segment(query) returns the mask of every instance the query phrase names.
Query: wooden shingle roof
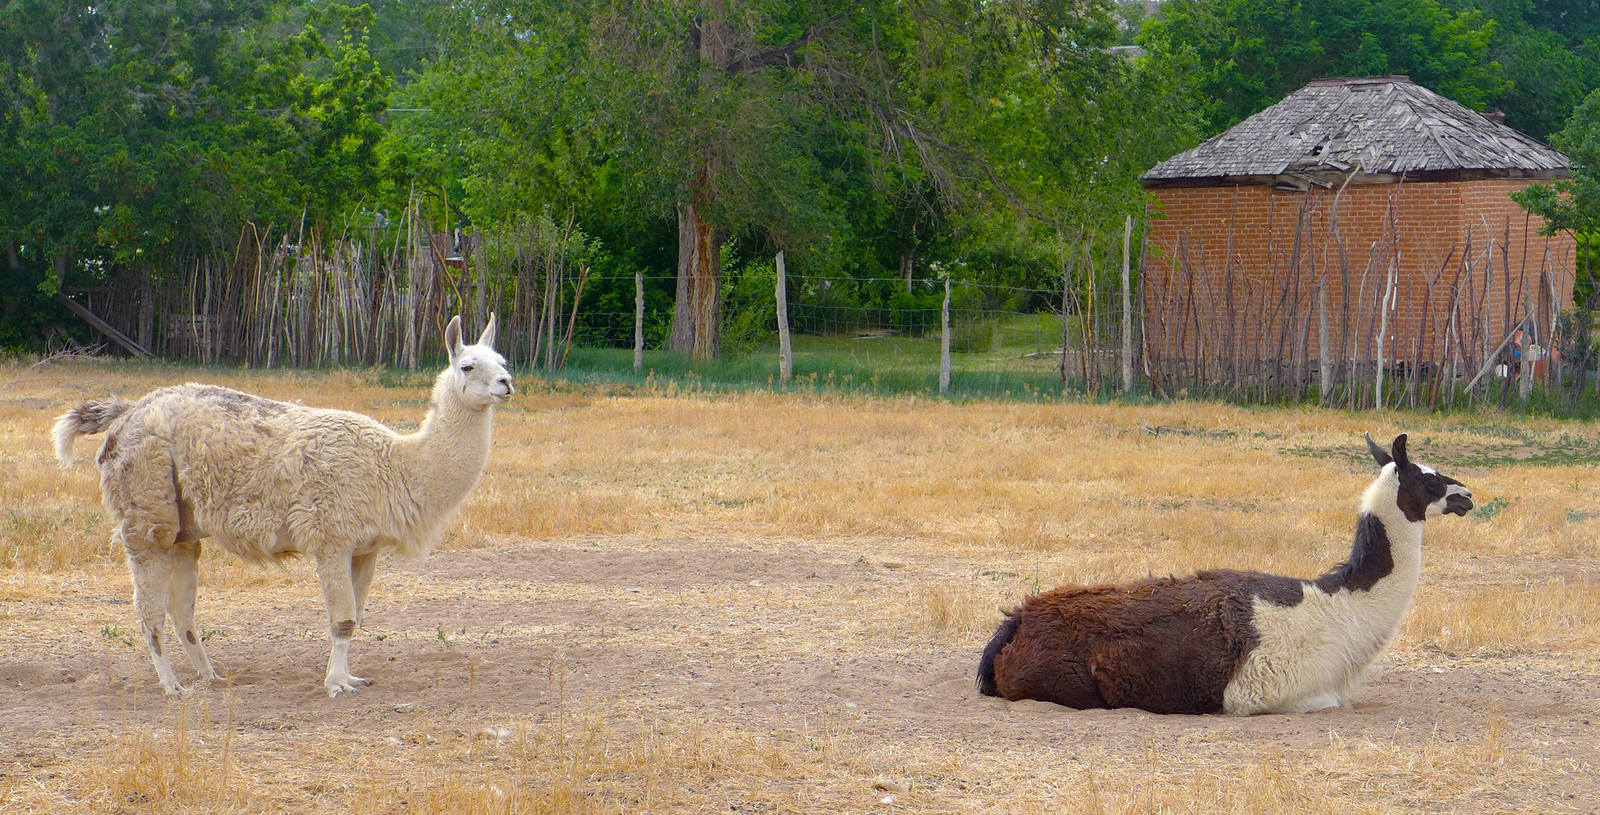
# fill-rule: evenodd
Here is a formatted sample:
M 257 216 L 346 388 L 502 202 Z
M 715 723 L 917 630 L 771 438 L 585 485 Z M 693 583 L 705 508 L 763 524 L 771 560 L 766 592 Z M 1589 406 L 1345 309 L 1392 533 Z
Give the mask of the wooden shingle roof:
M 1453 177 L 1564 177 L 1570 174 L 1571 161 L 1564 154 L 1410 81 L 1406 76 L 1317 80 L 1196 147 L 1162 162 L 1141 177 L 1146 186 L 1230 183 L 1285 183 L 1299 186 L 1336 183 L 1353 172 L 1376 182 L 1402 176 L 1418 180 Z

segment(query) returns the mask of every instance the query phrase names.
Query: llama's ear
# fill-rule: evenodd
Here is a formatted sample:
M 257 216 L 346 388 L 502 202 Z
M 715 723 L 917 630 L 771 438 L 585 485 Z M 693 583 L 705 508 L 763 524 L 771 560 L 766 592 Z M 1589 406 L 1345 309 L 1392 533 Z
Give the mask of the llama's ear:
M 1389 453 L 1385 451 L 1375 443 L 1369 434 L 1365 434 L 1365 438 L 1370 453 L 1377 464 L 1381 467 L 1388 464 L 1393 460 Z
M 448 355 L 452 360 L 462 351 L 461 336 L 461 324 L 460 315 L 455 315 L 445 329 L 444 340 Z
M 482 333 L 478 339 L 477 344 L 485 347 L 492 348 L 495 340 L 496 328 L 496 317 L 494 312 L 491 312 L 486 326 Z
M 1393 458 L 1399 466 L 1404 466 L 1408 461 L 1408 455 L 1406 449 L 1407 435 L 1403 433 L 1396 436 L 1391 445 Z

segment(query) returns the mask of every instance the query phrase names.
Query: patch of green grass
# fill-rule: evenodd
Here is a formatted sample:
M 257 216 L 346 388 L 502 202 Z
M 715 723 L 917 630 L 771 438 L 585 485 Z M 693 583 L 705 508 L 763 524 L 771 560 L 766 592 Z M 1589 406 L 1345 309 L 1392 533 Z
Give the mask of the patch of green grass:
M 645 352 L 643 374 L 632 371 L 632 349 L 573 349 L 563 371 L 535 371 L 535 375 L 569 382 L 652 386 L 668 383 L 710 391 L 764 389 L 797 392 L 851 393 L 878 396 L 938 394 L 940 348 L 937 334 L 912 337 L 883 330 L 843 335 L 796 335 L 792 338 L 793 380 L 786 385 L 780 384 L 776 340 L 764 341 L 745 350 L 728 350 L 717 360 L 693 362 L 682 356 L 661 351 Z M 1049 314 L 1012 316 L 953 328 L 949 399 L 1056 400 L 1067 392 L 1059 375 L 1061 319 Z
M 1493 424 L 1475 424 L 1451 429 L 1480 437 L 1466 444 L 1437 444 L 1424 432 L 1413 432 L 1410 436 L 1411 450 L 1427 450 L 1423 457 L 1427 464 L 1455 469 L 1476 468 L 1485 469 L 1509 465 L 1586 466 L 1600 464 L 1600 436 L 1589 436 L 1567 431 L 1556 433 L 1542 432 L 1524 427 L 1507 426 L 1503 421 Z M 1358 467 L 1365 467 L 1371 460 L 1361 446 L 1334 449 L 1295 444 L 1281 448 L 1284 453 L 1303 457 L 1345 459 Z
M 412 371 L 389 367 L 378 367 L 373 369 L 373 380 L 378 386 L 388 388 L 411 388 L 429 385 L 437 372 L 432 365 L 426 369 L 418 371 Z
M 21 512 L 8 508 L 0 519 L 0 533 L 33 539 L 47 539 L 51 533 L 60 527 L 60 520 L 55 516 L 40 512 Z
M 121 642 L 130 648 L 134 646 L 134 641 L 129 635 L 121 631 L 115 624 L 107 623 L 102 626 L 102 636 L 108 639 Z
M 1473 514 L 1474 519 L 1481 522 L 1486 522 L 1509 506 L 1509 500 L 1502 496 L 1497 496 L 1481 504 Z

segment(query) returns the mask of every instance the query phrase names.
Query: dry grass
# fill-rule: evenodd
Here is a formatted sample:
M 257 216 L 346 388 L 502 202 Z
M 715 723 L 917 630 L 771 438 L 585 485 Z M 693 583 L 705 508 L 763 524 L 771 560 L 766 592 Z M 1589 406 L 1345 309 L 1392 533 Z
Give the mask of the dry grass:
M 1517 784 L 1537 784 L 1549 768 L 1533 756 L 1512 752 L 1504 720 L 1488 713 L 1464 739 L 1429 738 L 1419 745 L 1403 740 L 1352 741 L 1333 734 L 1322 749 L 1298 752 L 1263 743 L 1240 753 L 1223 750 L 1201 735 L 1166 744 L 1148 740 L 1128 753 L 1088 745 L 1060 750 L 1025 745 L 1004 755 L 975 754 L 948 740 L 894 736 L 866 739 L 827 726 L 754 734 L 681 717 L 640 717 L 636 712 L 588 707 L 545 722 L 521 720 L 465 732 L 425 722 L 375 744 L 341 737 L 304 745 L 291 738 L 256 743 L 239 751 L 224 722 L 197 723 L 203 715 L 183 704 L 165 727 L 133 728 L 49 785 L 12 789 L 9 800 L 18 811 L 159 812 L 345 811 L 423 813 L 536 813 L 909 811 L 913 812 L 1256 813 L 1405 812 L 1438 807 L 1446 811 L 1503 811 Z M 73 796 L 52 795 L 51 787 L 73 789 Z
M 1558 651 L 1582 656 L 1600 653 L 1600 587 L 1591 576 L 1582 582 L 1569 582 L 1558 577 L 1515 585 L 1496 585 L 1432 590 L 1422 596 L 1407 621 L 1401 635 L 1453 654 L 1470 655 L 1544 654 Z
M 125 712 L 62 713 L 74 726 L 0 730 L 0 812 L 811 812 L 815 811 L 1229 813 L 1582 810 L 1600 799 L 1579 718 L 1596 704 L 1561 696 L 1562 682 L 1600 676 L 1600 511 L 1594 510 L 1596 427 L 1500 417 L 1371 416 L 1305 409 L 1265 410 L 1212 405 L 1026 405 L 576 388 L 526 381 L 516 402 L 497 414 L 496 449 L 486 476 L 442 549 L 458 553 L 520 551 L 643 563 L 638 575 L 471 576 L 472 596 L 513 607 L 535 601 L 618 614 L 607 623 L 471 620 L 459 630 L 410 623 L 403 609 L 451 601 L 446 554 L 412 572 L 381 571 L 375 601 L 390 604 L 359 647 L 374 661 L 384 647 L 425 642 L 486 669 L 507 652 L 484 650 L 491 635 L 556 654 L 570 640 L 634 656 L 663 680 L 611 681 L 579 654 L 524 681 L 550 693 L 514 709 L 473 695 L 463 707 L 365 719 L 309 698 L 286 716 L 241 710 L 231 690 L 169 704 L 123 689 Z M 1404 677 L 1449 679 L 1473 704 L 1384 696 L 1351 721 L 1273 716 L 1247 721 L 1073 713 L 973 700 L 965 672 L 1003 607 L 1041 588 L 1229 566 L 1308 576 L 1346 554 L 1353 508 L 1371 470 L 1359 434 L 1385 437 L 1409 429 L 1415 455 L 1466 481 L 1491 511 L 1430 524 L 1424 585 L 1390 660 Z M 134 627 L 120 553 L 111 550 L 92 465 L 56 470 L 46 434 L 53 418 L 77 400 L 202 378 L 278 398 L 362 411 L 404 429 L 421 420 L 430 378 L 376 372 L 221 372 L 69 361 L 32 370 L 0 366 L 0 620 L 0 671 L 53 671 L 57 653 L 90 653 L 111 687 L 144 688 L 155 680 L 125 633 Z M 318 592 L 305 564 L 258 571 L 211 550 L 202 568 L 202 619 L 226 647 L 319 648 Z M 683 694 L 689 678 L 712 676 L 808 681 L 798 714 Z M 703 585 L 651 585 L 652 566 L 722 547 L 729 554 L 689 570 L 767 563 Z M 903 664 L 878 700 L 849 695 L 852 687 Z M 1580 454 L 1521 462 L 1557 435 Z M 1504 696 L 1520 682 L 1555 702 Z M 239 630 L 248 619 L 273 621 L 268 633 Z

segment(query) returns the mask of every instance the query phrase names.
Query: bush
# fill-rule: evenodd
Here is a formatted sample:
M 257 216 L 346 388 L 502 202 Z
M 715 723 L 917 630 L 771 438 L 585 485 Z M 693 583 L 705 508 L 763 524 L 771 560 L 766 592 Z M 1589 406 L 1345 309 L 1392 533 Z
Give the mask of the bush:
M 951 348 L 952 352 L 968 353 L 992 351 L 995 346 L 996 329 L 993 319 L 979 319 L 963 320 L 952 324 Z
M 889 300 L 890 322 L 896 333 L 912 336 L 920 336 L 938 331 L 940 324 L 940 311 L 943 299 L 943 291 L 918 294 L 901 290 L 892 295 Z
M 776 269 L 772 259 L 758 259 L 732 268 L 725 263 L 725 293 L 722 332 L 722 341 L 724 349 L 747 349 L 775 334 L 777 328 L 775 299 Z M 730 252 L 725 248 L 724 259 Z

